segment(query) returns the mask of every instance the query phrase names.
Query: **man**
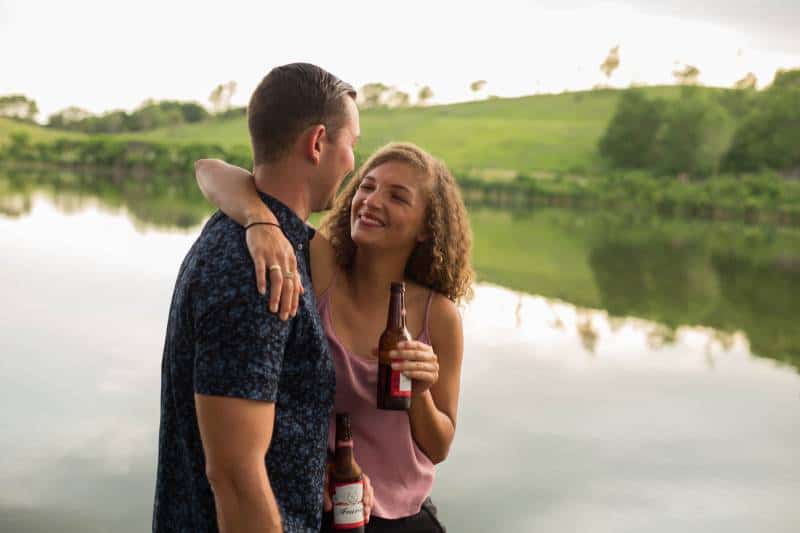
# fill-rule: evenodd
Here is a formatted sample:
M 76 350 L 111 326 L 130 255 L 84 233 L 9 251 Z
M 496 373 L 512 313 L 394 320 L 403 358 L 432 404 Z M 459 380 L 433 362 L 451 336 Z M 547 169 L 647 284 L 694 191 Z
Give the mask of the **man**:
M 292 317 L 271 313 L 263 290 L 257 290 L 253 281 L 253 264 L 245 245 L 246 230 L 220 212 L 214 213 L 182 263 L 173 295 L 162 363 L 161 419 L 153 530 L 157 532 L 317 532 L 320 526 L 328 423 L 334 394 L 334 372 L 312 290 L 296 298 L 296 280 L 310 288 L 307 217 L 311 213 L 328 207 L 343 178 L 354 169 L 353 148 L 360 132 L 354 89 L 321 68 L 307 64 L 291 64 L 273 69 L 253 92 L 248 108 L 248 121 L 254 157 L 254 180 L 264 202 L 270 207 L 296 255 L 288 262 L 270 267 L 271 283 L 282 285 L 283 301 L 294 302 Z M 277 230 L 263 224 L 249 231 Z

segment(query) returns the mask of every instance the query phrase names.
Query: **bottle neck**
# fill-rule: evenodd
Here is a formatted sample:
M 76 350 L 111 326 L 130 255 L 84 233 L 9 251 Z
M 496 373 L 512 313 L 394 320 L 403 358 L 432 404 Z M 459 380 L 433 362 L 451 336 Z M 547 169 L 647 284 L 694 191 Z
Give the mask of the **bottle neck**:
M 405 329 L 406 325 L 405 299 L 405 295 L 404 291 L 392 291 L 390 299 L 389 313 L 387 321 L 387 329 Z
M 335 463 L 338 465 L 345 466 L 351 464 L 353 461 L 353 440 L 341 441 L 337 440 L 335 448 Z

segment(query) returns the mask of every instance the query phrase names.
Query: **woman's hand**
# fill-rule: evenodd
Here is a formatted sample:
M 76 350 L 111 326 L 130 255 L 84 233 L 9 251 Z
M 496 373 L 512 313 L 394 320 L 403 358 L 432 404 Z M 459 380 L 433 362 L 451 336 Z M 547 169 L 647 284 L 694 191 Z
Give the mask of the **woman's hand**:
M 362 503 L 363 504 L 364 518 L 365 522 L 368 523 L 371 515 L 371 509 L 373 505 L 374 492 L 369 478 L 366 474 L 362 474 L 364 483 Z M 324 477 L 323 506 L 324 511 L 328 512 L 333 510 L 333 506 L 330 488 L 330 475 L 333 465 L 332 463 L 328 463 Z
M 297 268 L 297 263 L 294 249 L 292 245 L 286 238 L 280 228 L 272 225 L 259 224 L 250 227 L 246 231 L 246 243 L 255 267 L 255 274 L 258 291 L 262 295 L 266 294 L 267 282 L 267 276 L 270 282 L 269 309 L 274 313 L 279 312 L 280 319 L 285 320 L 291 316 L 295 316 L 299 303 L 299 296 L 305 292 Z
M 292 246 L 278 227 L 258 224 L 245 231 L 247 245 L 255 266 L 257 288 L 260 294 L 266 294 L 266 280 L 269 275 L 270 285 L 269 308 L 274 313 L 280 312 L 280 317 L 283 321 L 296 314 L 300 295 L 304 292 L 300 278 L 296 273 L 296 257 Z M 220 160 L 202 159 L 195 162 L 195 172 L 198 185 L 204 196 L 224 213 L 244 227 L 253 222 L 268 222 L 274 224 L 278 223 L 275 216 L 259 196 L 251 174 L 246 170 Z
M 437 382 L 439 375 L 439 369 L 438 358 L 430 345 L 417 341 L 404 341 L 399 343 L 397 348 L 389 352 L 389 356 L 393 359 L 401 359 L 402 361 L 392 362 L 392 370 L 398 370 L 412 380 L 412 395 L 417 396 L 430 389 L 431 386 Z

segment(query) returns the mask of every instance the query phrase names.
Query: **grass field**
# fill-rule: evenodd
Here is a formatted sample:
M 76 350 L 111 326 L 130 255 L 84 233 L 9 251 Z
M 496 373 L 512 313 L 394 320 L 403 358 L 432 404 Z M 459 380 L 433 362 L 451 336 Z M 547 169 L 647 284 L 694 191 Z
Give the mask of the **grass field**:
M 364 110 L 361 114 L 362 140 L 357 150 L 365 156 L 389 141 L 410 141 L 418 144 L 444 160 L 457 172 L 471 172 L 486 178 L 510 178 L 520 172 L 535 175 L 559 172 L 589 174 L 602 168 L 596 149 L 597 143 L 614 111 L 621 90 L 597 90 L 553 95 L 538 95 L 516 98 L 497 98 L 479 101 L 438 106 Z M 169 143 L 216 143 L 226 147 L 249 144 L 245 117 L 239 117 L 159 129 L 141 133 L 119 134 L 120 138 L 141 139 Z M 33 141 L 76 135 L 0 119 L 0 144 L 6 142 L 11 131 L 20 130 L 30 133 Z M 643 88 L 652 97 L 677 98 L 680 92 L 679 86 Z M 706 91 L 720 91 L 713 88 L 700 88 Z
M 476 171 L 485 176 L 512 176 L 517 173 L 558 172 L 588 173 L 599 165 L 596 149 L 597 143 L 614 111 L 621 90 L 601 90 L 550 95 L 537 95 L 518 98 L 502 98 L 440 106 L 366 110 L 361 113 L 362 140 L 358 151 L 366 155 L 389 141 L 410 141 L 418 144 L 446 161 L 452 169 L 460 171 Z M 244 117 L 155 130 L 127 136 L 165 142 L 202 142 L 219 143 L 225 146 L 248 145 L 248 134 Z M 669 86 L 644 88 L 651 97 L 677 98 L 681 88 Z
M 65 137 L 73 138 L 78 137 L 85 137 L 85 134 L 50 129 L 9 119 L 0 117 L 0 147 L 9 142 L 11 133 L 20 132 L 28 134 L 32 142 L 46 142 Z
M 520 172 L 531 174 L 561 172 L 584 174 L 598 167 L 597 142 L 614 112 L 621 90 L 598 90 L 550 95 L 537 95 L 518 98 L 500 98 L 439 106 L 365 110 L 361 114 L 362 139 L 357 150 L 365 156 L 389 141 L 410 141 L 418 144 L 446 161 L 456 171 L 474 171 L 485 177 L 508 177 Z M 123 134 L 124 138 L 143 139 L 168 143 L 217 143 L 224 146 L 249 145 L 247 127 L 244 117 L 221 120 L 213 120 L 132 134 Z M 650 97 L 678 98 L 680 87 L 644 87 Z M 6 137 L 6 127 L 0 123 L 0 138 Z M 62 135 L 39 128 L 48 137 Z M 720 91 L 712 88 L 700 88 L 707 91 Z

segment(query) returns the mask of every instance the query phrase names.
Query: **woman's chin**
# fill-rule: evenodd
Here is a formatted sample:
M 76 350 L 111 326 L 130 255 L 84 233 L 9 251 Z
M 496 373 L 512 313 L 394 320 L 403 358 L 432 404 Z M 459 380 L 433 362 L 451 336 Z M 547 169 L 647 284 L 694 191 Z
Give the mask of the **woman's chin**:
M 361 248 L 368 247 L 373 243 L 373 239 L 366 238 L 368 237 L 364 235 L 363 236 L 363 232 L 357 231 L 353 231 L 351 234 L 351 238 L 354 244 Z

